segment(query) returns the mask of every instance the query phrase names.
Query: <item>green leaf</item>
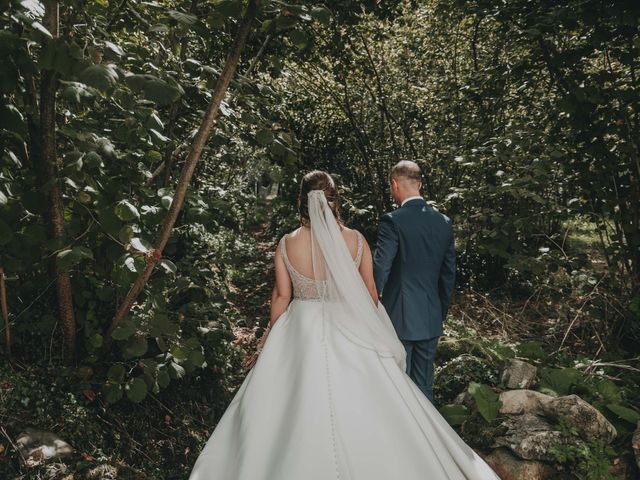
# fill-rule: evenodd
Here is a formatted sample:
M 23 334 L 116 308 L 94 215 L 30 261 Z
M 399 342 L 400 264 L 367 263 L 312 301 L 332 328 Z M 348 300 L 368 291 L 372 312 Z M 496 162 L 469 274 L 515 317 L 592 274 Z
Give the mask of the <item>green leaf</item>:
M 143 94 L 145 98 L 160 105 L 169 105 L 181 97 L 185 92 L 178 84 L 172 85 L 168 82 L 152 75 L 148 74 L 134 74 L 125 77 L 125 81 L 130 88 L 135 91 Z
M 160 131 L 164 129 L 164 124 L 156 113 L 152 112 L 147 119 L 146 124 L 147 127 L 150 128 Z
M 183 360 L 187 358 L 187 354 L 184 350 L 184 349 L 179 346 L 174 346 L 171 350 L 171 354 L 178 360 Z
M 167 387 L 168 386 L 170 382 L 170 378 L 169 373 L 168 373 L 166 368 L 163 368 L 158 370 L 157 377 L 157 381 L 159 386 L 163 388 Z
M 113 208 L 106 207 L 98 211 L 98 216 L 101 227 L 108 233 L 114 236 L 117 236 L 119 232 L 122 225 L 120 221 Z
M 12 104 L 7 104 L 5 105 L 0 105 L 0 129 L 4 129 L 18 134 L 22 136 L 26 134 L 27 130 L 25 119 L 22 113 Z
M 524 357 L 529 359 L 540 360 L 546 358 L 547 355 L 543 347 L 543 342 L 537 341 L 529 341 L 518 345 L 517 349 L 519 356 Z
M 620 388 L 610 380 L 605 378 L 601 380 L 596 384 L 596 388 L 597 392 L 601 395 L 604 401 L 609 404 L 618 404 L 621 400 L 621 395 Z
M 111 384 L 107 384 L 103 386 L 102 392 L 104 396 L 106 401 L 111 404 L 115 403 L 120 400 L 123 396 L 123 390 L 122 385 L 118 384 L 117 385 Z
M 273 140 L 274 137 L 272 131 L 269 129 L 261 129 L 256 135 L 256 140 L 259 144 L 264 146 L 270 144 Z
M 105 65 L 101 64 L 99 65 L 92 65 L 85 69 L 80 73 L 79 78 L 83 83 L 103 91 L 107 91 L 114 87 L 118 82 L 119 78 L 114 65 Z
M 175 274 L 177 272 L 177 268 L 175 264 L 171 261 L 167 259 L 162 259 L 159 263 L 161 268 L 167 273 L 171 274 Z
M 139 403 L 147 396 L 147 392 L 148 388 L 146 382 L 140 377 L 135 377 L 127 384 L 126 389 L 126 394 L 128 399 L 135 403 Z
M 150 136 L 153 144 L 157 146 L 161 145 L 170 141 L 170 139 L 158 131 L 154 129 L 149 129 Z
M 328 9 L 321 7 L 314 7 L 311 11 L 311 16 L 318 21 L 323 24 L 329 24 L 331 20 L 331 13 Z
M 570 394 L 571 387 L 577 383 L 581 379 L 581 375 L 578 370 L 571 368 L 558 369 L 544 368 L 539 371 L 540 383 L 540 390 L 544 393 L 548 393 L 559 396 Z
M 620 418 L 627 421 L 632 424 L 636 425 L 640 420 L 640 412 L 626 407 L 619 404 L 608 404 L 606 407 Z
M 205 363 L 205 357 L 201 349 L 197 349 L 190 352 L 188 357 L 188 361 L 197 367 L 202 367 Z
M 83 98 L 93 98 L 97 92 L 83 83 L 77 82 L 61 82 L 67 85 L 63 91 L 63 95 L 68 102 L 80 103 Z
M 173 199 L 173 197 L 168 195 L 166 195 L 161 198 L 161 204 L 164 208 L 168 210 L 171 206 Z
M 300 50 L 304 50 L 308 46 L 309 42 L 309 37 L 303 32 L 299 30 L 293 30 L 288 35 L 293 44 Z
M 105 46 L 111 51 L 117 55 L 122 57 L 125 53 L 123 49 L 120 46 L 109 41 L 104 41 Z
M 136 237 L 131 239 L 130 243 L 133 248 L 138 251 L 142 253 L 146 253 L 152 250 L 153 246 L 146 240 L 141 238 Z
M 230 17 L 237 18 L 241 15 L 243 7 L 241 2 L 237 0 L 214 0 L 214 7 L 216 11 L 226 17 Z
M 85 154 L 83 158 L 83 162 L 86 167 L 91 168 L 99 168 L 104 166 L 102 160 L 101 156 L 97 153 L 92 151 Z
M 439 410 L 440 414 L 446 419 L 449 424 L 453 426 L 460 425 L 469 417 L 469 413 L 467 408 L 463 405 L 453 404 L 442 406 Z
M 96 334 L 88 338 L 90 344 L 92 348 L 97 349 L 103 346 L 103 336 L 99 334 Z
M 66 249 L 58 253 L 56 257 L 56 262 L 58 267 L 63 270 L 67 271 L 79 263 L 84 259 L 93 259 L 93 254 L 91 250 L 85 247 L 74 247 L 71 249 Z
M 125 340 L 131 337 L 135 332 L 136 328 L 132 321 L 128 320 L 124 320 L 111 334 L 111 337 L 116 340 Z
M 150 324 L 151 328 L 150 335 L 157 337 L 161 335 L 173 335 L 178 333 L 178 325 L 174 322 L 170 320 L 166 314 L 158 313 L 151 318 Z
M 293 28 L 298 22 L 298 18 L 294 16 L 281 16 L 283 15 L 277 17 L 275 21 L 276 23 L 276 31 L 282 31 L 287 30 Z
M 139 220 L 140 216 L 138 211 L 136 207 L 126 200 L 122 200 L 115 206 L 115 213 L 117 217 L 124 221 Z
M 74 247 L 73 250 L 74 254 L 76 255 L 81 259 L 93 259 L 93 251 L 86 247 L 78 246 L 79 247 Z
M 168 366 L 168 368 L 169 374 L 172 379 L 180 379 L 184 377 L 185 373 L 186 373 L 184 368 L 180 365 L 174 362 L 170 362 Z
M 124 365 L 118 364 L 110 367 L 107 373 L 107 378 L 110 383 L 115 384 L 119 384 L 124 380 L 125 370 Z
M 133 337 L 128 339 L 125 344 L 121 347 L 124 358 L 131 359 L 129 358 L 139 357 L 145 354 L 148 350 L 148 346 L 147 339 L 143 336 L 137 335 Z
M 489 422 L 496 418 L 503 403 L 499 399 L 498 395 L 488 386 L 483 384 L 479 384 L 475 382 L 471 382 L 468 389 L 469 392 L 473 397 L 476 403 L 478 410 L 484 419 Z
M 179 23 L 189 26 L 194 25 L 198 20 L 197 16 L 190 14 L 174 10 L 168 10 L 168 15 Z

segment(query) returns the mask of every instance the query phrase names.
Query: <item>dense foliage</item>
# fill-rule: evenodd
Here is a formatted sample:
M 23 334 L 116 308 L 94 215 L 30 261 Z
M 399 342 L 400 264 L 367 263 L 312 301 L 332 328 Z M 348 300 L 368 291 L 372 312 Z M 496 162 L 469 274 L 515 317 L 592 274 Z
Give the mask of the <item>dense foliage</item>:
M 375 243 L 377 217 L 393 208 L 386 183 L 389 167 L 402 158 L 418 161 L 425 171 L 425 197 L 453 219 L 457 236 L 459 297 L 451 313 L 486 336 L 501 336 L 509 345 L 493 351 L 494 340 L 472 344 L 478 356 L 444 355 L 440 399 L 449 401 L 472 381 L 496 385 L 500 359 L 515 355 L 543 361 L 550 368 L 591 360 L 637 362 L 640 321 L 640 3 L 630 0 L 515 0 L 327 1 L 229 0 L 82 1 L 0 0 L 0 277 L 4 276 L 2 351 L 28 370 L 2 415 L 29 407 L 20 400 L 40 367 L 52 378 L 53 416 L 79 401 L 79 425 L 93 404 L 125 414 L 138 403 L 179 402 L 181 385 L 196 405 L 198 387 L 211 410 L 211 427 L 242 375 L 238 331 L 260 332 L 266 323 L 270 253 L 279 236 L 296 226 L 296 197 L 301 173 L 318 167 L 332 172 L 340 182 L 345 219 Z M 243 21 L 251 27 L 237 69 L 220 102 L 213 129 L 197 161 L 182 208 L 162 248 L 157 248 L 184 171 L 235 47 Z M 599 408 L 624 425 L 610 406 L 632 419 L 640 406 L 616 368 L 600 372 L 612 382 L 601 395 L 595 373 L 567 385 L 573 374 L 567 370 L 548 379 L 600 401 Z M 530 336 L 547 342 L 541 358 L 512 346 Z M 138 281 L 142 288 L 131 309 L 119 320 L 117 311 Z M 38 417 L 48 429 L 56 424 L 41 407 Z M 473 389 L 480 399 L 492 397 L 481 385 Z M 579 464 L 577 452 L 558 452 L 567 459 Z M 101 440 L 99 448 L 109 449 L 119 439 Z M 191 430 L 197 422 L 187 416 L 183 423 Z M 460 344 L 471 341 L 462 328 Z M 140 283 L 149 264 L 153 274 Z

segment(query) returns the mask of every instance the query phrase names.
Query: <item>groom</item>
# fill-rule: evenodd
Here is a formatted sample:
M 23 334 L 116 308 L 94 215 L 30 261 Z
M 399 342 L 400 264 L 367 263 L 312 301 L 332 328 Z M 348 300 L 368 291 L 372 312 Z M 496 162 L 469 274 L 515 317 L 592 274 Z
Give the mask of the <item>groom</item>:
M 377 289 L 400 339 L 404 345 L 407 353 L 407 373 L 428 398 L 433 401 L 432 387 L 434 372 L 434 359 L 439 336 L 443 335 L 443 325 L 453 292 L 455 277 L 455 251 L 452 227 L 449 218 L 433 209 L 421 196 L 422 177 L 419 165 L 410 161 L 401 161 L 393 167 L 390 173 L 390 185 L 392 197 L 400 208 L 383 216 L 379 225 L 378 240 L 374 258 L 374 276 Z

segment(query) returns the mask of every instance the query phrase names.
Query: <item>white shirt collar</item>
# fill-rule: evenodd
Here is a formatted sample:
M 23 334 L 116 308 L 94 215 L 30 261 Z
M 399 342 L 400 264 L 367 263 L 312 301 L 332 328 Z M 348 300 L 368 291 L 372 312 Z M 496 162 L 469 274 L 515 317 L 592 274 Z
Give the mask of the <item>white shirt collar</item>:
M 401 207 L 405 205 L 408 202 L 412 200 L 419 199 L 423 199 L 423 197 L 421 196 L 413 196 L 408 198 L 407 198 L 402 202 Z

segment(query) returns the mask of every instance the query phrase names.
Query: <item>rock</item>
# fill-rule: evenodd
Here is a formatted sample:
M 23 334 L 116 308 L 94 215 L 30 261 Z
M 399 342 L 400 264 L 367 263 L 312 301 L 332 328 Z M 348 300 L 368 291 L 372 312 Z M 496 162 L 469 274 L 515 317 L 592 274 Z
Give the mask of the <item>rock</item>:
M 526 413 L 543 414 L 543 405 L 554 399 L 554 397 L 531 390 L 511 390 L 500 393 L 499 399 L 502 403 L 500 414 L 521 414 Z
M 52 432 L 42 431 L 30 428 L 26 428 L 18 437 L 15 443 L 22 457 L 28 467 L 33 467 L 39 465 L 52 458 L 60 458 L 68 456 L 73 453 L 73 448 L 66 442 Z
M 633 435 L 632 440 L 632 446 L 635 456 L 635 460 L 638 468 L 640 471 L 640 420 L 637 424 L 637 427 Z
M 568 419 L 580 434 L 592 439 L 601 439 L 610 444 L 617 435 L 617 432 L 614 426 L 594 407 L 576 395 L 562 396 L 564 397 L 552 398 L 550 401 L 542 403 L 542 408 L 544 415 L 557 421 L 563 418 Z
M 544 463 L 535 461 L 522 460 L 514 456 L 506 448 L 499 448 L 488 455 L 485 460 L 502 480 L 546 480 L 552 477 L 555 471 L 552 467 Z
M 514 359 L 510 359 L 502 374 L 501 381 L 508 389 L 527 389 L 534 383 L 537 372 L 537 367 L 521 360 Z
M 472 395 L 467 391 L 469 390 L 464 390 L 464 391 L 457 395 L 453 403 L 456 404 L 463 405 L 469 409 L 473 408 L 475 404 L 475 402 Z
M 525 413 L 521 415 L 508 416 L 502 423 L 505 433 L 495 438 L 493 442 L 493 447 L 507 447 L 514 453 L 522 459 L 529 460 L 534 460 L 553 461 L 554 457 L 550 452 L 551 447 L 555 446 L 561 441 L 566 440 L 559 431 L 554 430 L 554 427 L 543 418 L 537 415 L 529 413 Z

